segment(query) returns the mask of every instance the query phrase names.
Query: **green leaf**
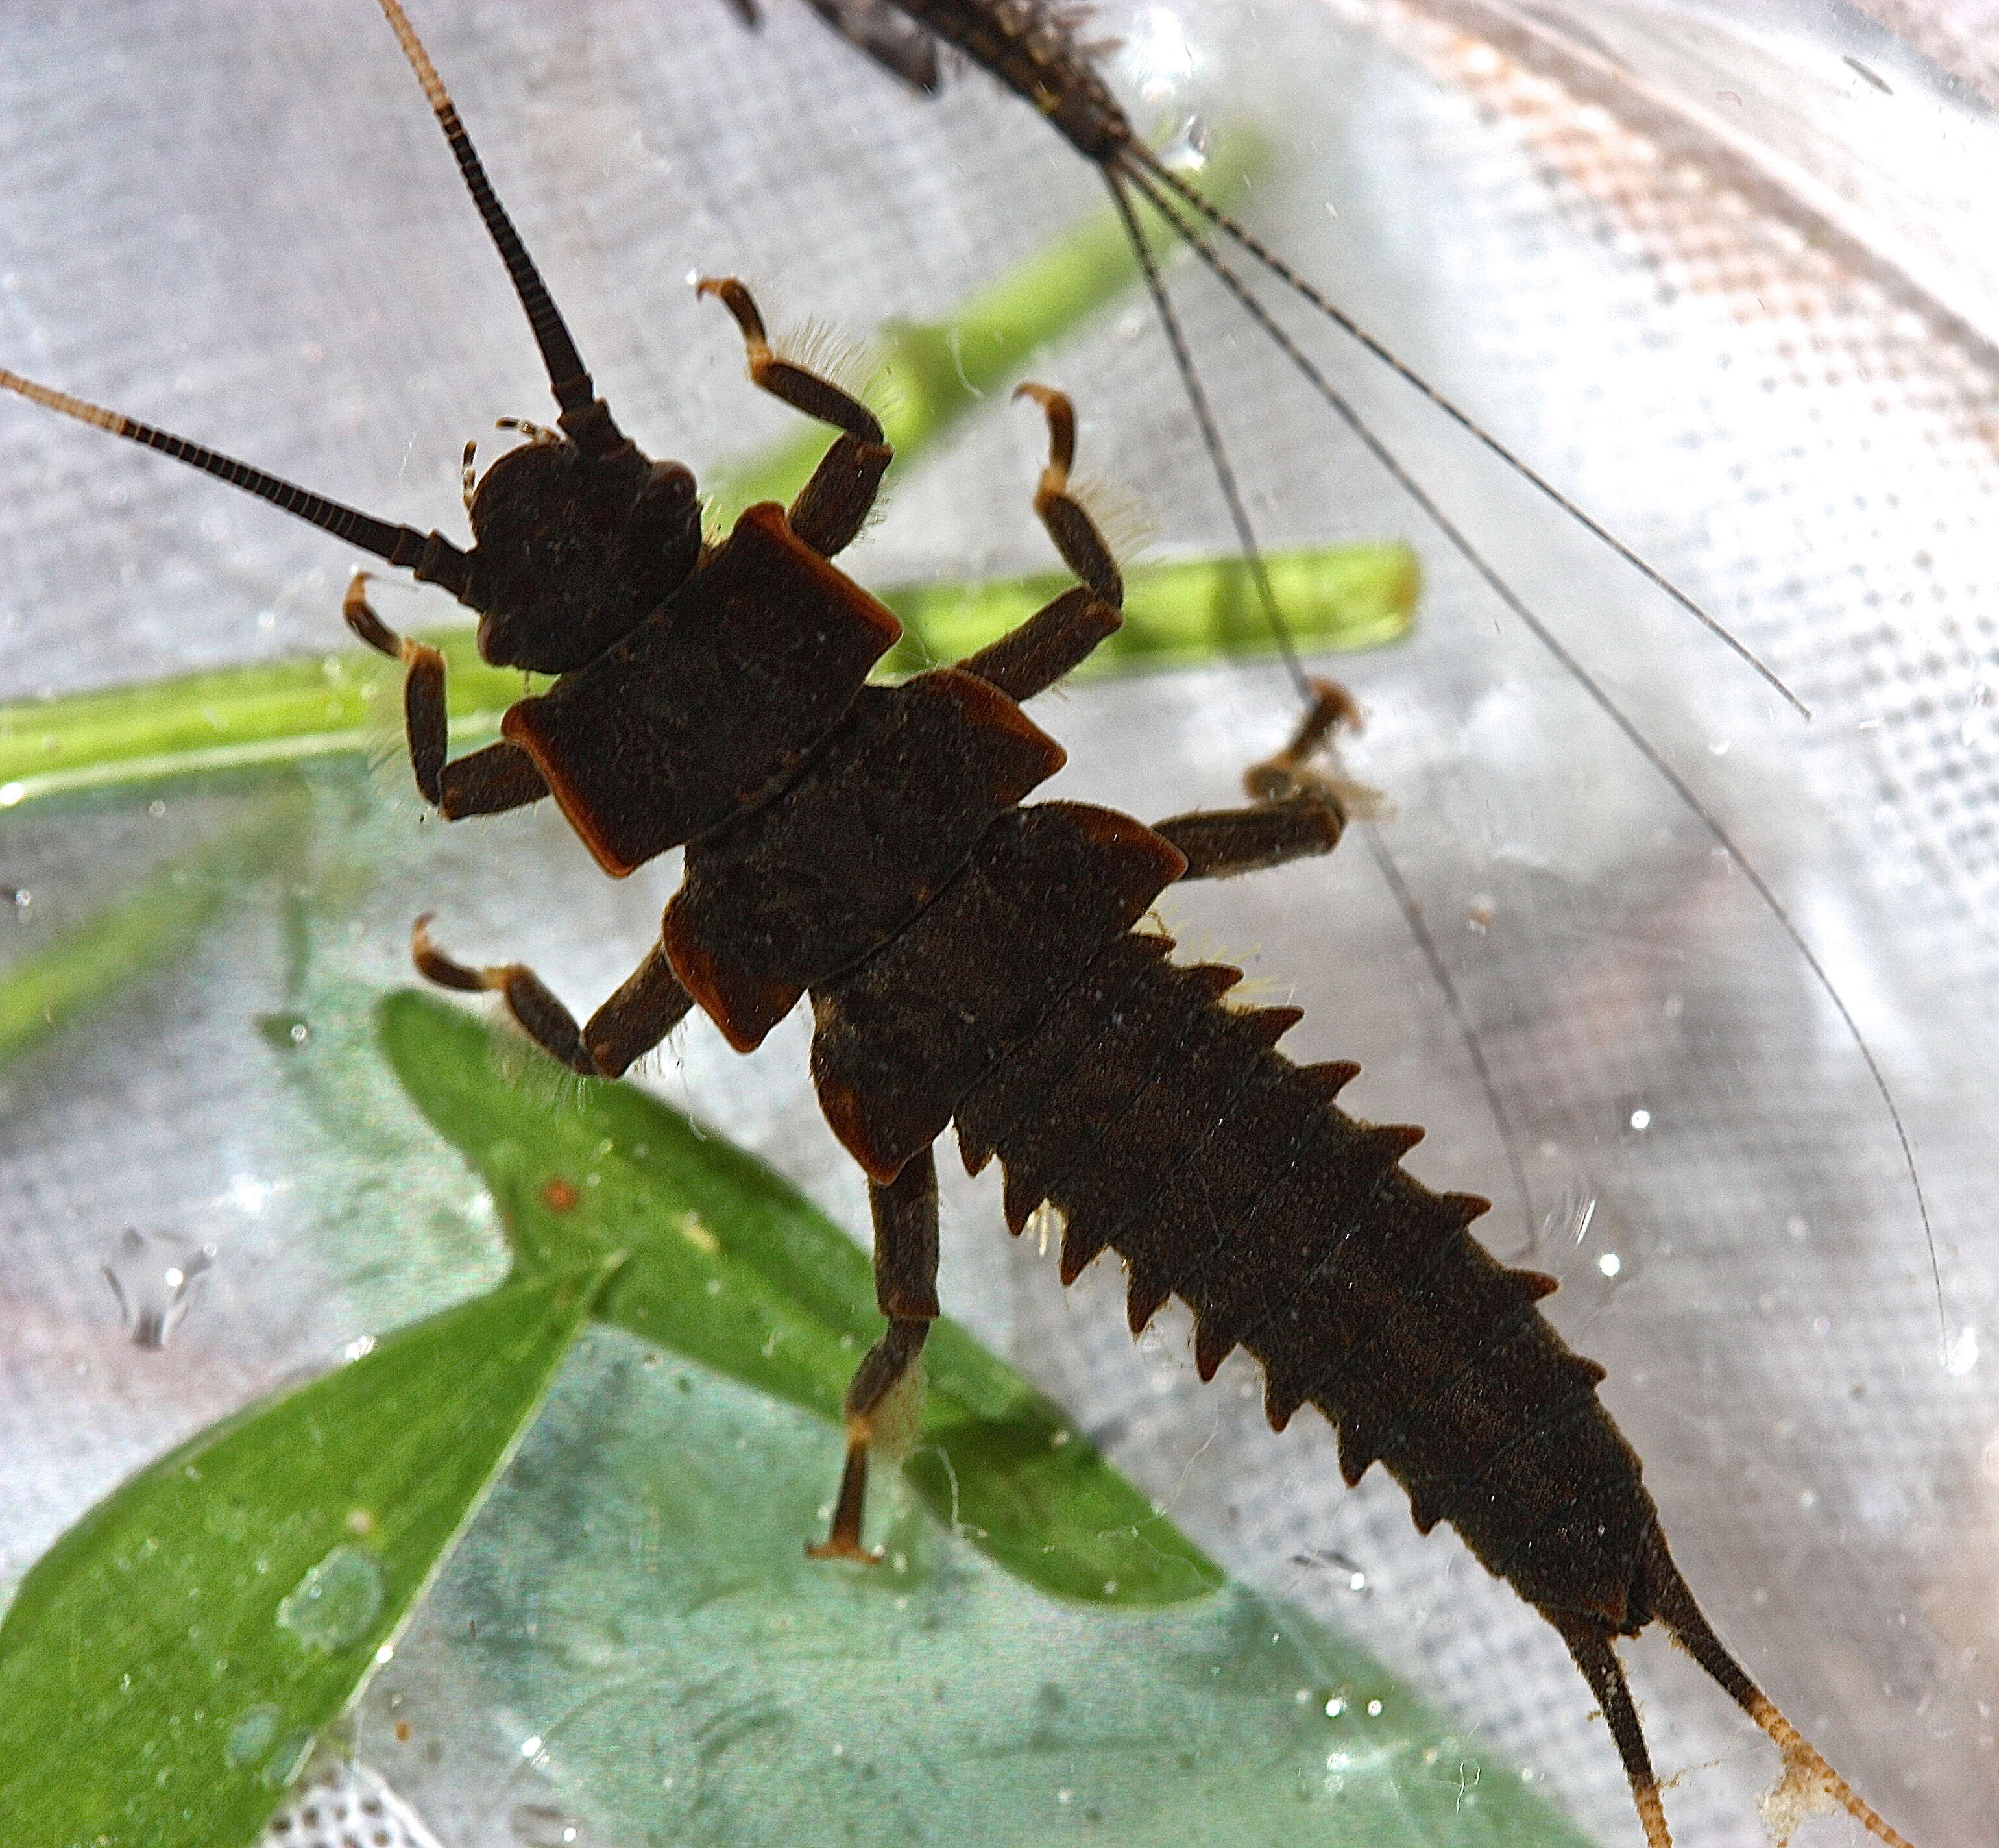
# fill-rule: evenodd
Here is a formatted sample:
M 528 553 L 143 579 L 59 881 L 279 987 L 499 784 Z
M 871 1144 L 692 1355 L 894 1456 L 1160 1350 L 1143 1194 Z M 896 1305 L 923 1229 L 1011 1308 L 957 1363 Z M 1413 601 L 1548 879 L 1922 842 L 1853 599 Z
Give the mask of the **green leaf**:
M 255 1835 L 323 1729 L 338 1718 L 404 1622 L 530 1421 L 609 1266 L 592 1274 L 526 1280 L 387 1337 L 366 1355 L 303 1388 L 254 1406 L 163 1458 L 100 1502 L 29 1572 L 0 1627 L 0 1706 L 9 1716 L 9 1750 L 0 1760 L 0 1808 L 9 1843 L 44 1848 L 234 1848 Z
M 856 1362 L 881 1330 L 869 1258 L 844 1232 L 770 1169 L 632 1085 L 563 1078 L 560 1107 L 514 1036 L 428 996 L 404 991 L 386 1000 L 378 1017 L 385 1055 L 420 1109 L 479 1171 L 492 1191 L 518 1264 L 535 1274 L 572 1269 L 618 1250 L 628 1260 L 598 1305 L 599 1317 L 835 1422 Z M 919 1446 L 909 1459 L 908 1480 L 936 1514 L 1022 1579 L 1065 1597 L 1132 1606 L 1166 1604 L 1205 1595 L 1223 1581 L 1220 1570 L 1106 1463 L 1052 1404 L 948 1319 L 936 1324 L 923 1355 L 928 1383 Z
M 591 1333 L 361 1721 L 361 1756 L 392 1767 L 397 1721 L 450 1734 L 466 1688 L 533 1745 L 537 1788 L 576 1818 L 590 1842 L 702 1848 L 1041 1848 L 1069 1842 L 1146 1848 L 1582 1848 L 1582 1839 L 1489 1745 L 1453 1726 L 1360 1648 L 1301 1613 L 1241 1585 L 1165 1610 L 1117 1610 L 1053 1600 L 946 1538 L 913 1510 L 885 1534 L 891 1558 L 871 1572 L 805 1560 L 799 1542 L 828 1494 L 834 1446 L 806 1415 L 702 1368 L 667 1364 L 615 1330 Z

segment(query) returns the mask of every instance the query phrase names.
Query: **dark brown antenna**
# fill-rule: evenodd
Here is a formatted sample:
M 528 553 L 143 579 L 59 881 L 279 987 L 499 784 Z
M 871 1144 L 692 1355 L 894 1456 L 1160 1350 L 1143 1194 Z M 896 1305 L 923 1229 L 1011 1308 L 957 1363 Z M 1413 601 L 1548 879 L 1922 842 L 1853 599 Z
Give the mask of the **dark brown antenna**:
M 380 520 L 171 433 L 45 387 L 0 367 L 0 386 L 50 410 L 147 447 L 217 477 L 395 566 L 411 569 L 417 577 L 459 593 L 465 586 L 466 554 L 439 535 Z
M 594 383 L 561 315 L 513 223 L 498 198 L 445 85 L 398 0 L 379 0 L 383 12 L 421 86 L 457 161 L 466 187 L 504 262 L 540 351 L 566 432 L 595 451 L 616 448 L 624 440 L 594 393 Z

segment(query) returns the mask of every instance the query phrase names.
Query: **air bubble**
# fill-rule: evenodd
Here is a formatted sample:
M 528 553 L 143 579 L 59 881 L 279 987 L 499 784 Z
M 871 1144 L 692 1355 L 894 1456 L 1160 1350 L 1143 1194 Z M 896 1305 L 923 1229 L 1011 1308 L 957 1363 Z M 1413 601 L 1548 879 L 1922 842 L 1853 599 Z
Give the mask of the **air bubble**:
M 251 1706 L 238 1716 L 231 1726 L 224 1744 L 224 1760 L 232 1767 L 241 1768 L 263 1758 L 275 1739 L 282 1718 L 282 1710 L 275 1703 L 266 1701 Z
M 555 1805 L 539 1803 L 523 1803 L 514 1807 L 508 1815 L 508 1831 L 524 1848 L 578 1848 L 587 1840 L 580 1822 Z
M 126 1331 L 136 1345 L 150 1351 L 163 1348 L 185 1316 L 215 1256 L 215 1247 L 163 1235 L 147 1235 L 129 1228 L 120 1236 L 113 1256 L 102 1265 L 102 1272 L 118 1302 Z
M 304 1770 L 316 1739 L 311 1730 L 301 1726 L 286 1734 L 267 1760 L 260 1774 L 260 1781 L 268 1789 L 280 1790 L 289 1788 Z
M 334 1547 L 279 1604 L 276 1622 L 293 1635 L 303 1647 L 331 1655 L 365 1637 L 380 1613 L 385 1596 L 382 1571 L 372 1554 L 345 1541 Z

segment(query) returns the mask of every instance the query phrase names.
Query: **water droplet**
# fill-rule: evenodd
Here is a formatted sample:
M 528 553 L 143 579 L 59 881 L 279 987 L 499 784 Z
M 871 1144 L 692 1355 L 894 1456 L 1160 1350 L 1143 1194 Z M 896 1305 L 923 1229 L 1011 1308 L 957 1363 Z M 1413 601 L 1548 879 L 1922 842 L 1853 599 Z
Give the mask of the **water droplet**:
M 119 1305 L 126 1331 L 137 1347 L 151 1351 L 161 1349 L 185 1318 L 214 1258 L 215 1247 L 164 1235 L 147 1235 L 129 1228 L 120 1236 L 112 1256 L 101 1267 Z
M 554 1805 L 539 1803 L 523 1803 L 514 1807 L 508 1815 L 508 1830 L 525 1848 L 579 1848 L 586 1839 L 580 1822 Z
M 9 893 L 18 918 L 26 918 L 32 909 L 33 895 L 28 888 L 10 888 Z
M 1369 1717 L 1379 1717 L 1383 1711 L 1383 1702 L 1378 1699 L 1371 1699 L 1367 1704 L 1366 1711 Z
M 1344 1714 L 1346 1709 L 1346 1702 L 1343 1697 L 1336 1696 L 1326 1701 L 1324 1711 L 1329 1718 L 1337 1718 Z
M 1980 1358 L 1979 1333 L 1976 1326 L 1967 1325 L 1950 1341 L 1946 1347 L 1944 1362 L 1945 1372 L 1953 1376 L 1960 1377 L 1970 1374 L 1976 1367 Z
M 270 1755 L 260 1774 L 260 1781 L 268 1788 L 283 1790 L 294 1783 L 305 1768 L 315 1742 L 312 1730 L 300 1726 L 286 1734 Z
M 1649 1129 L 1652 1122 L 1652 1115 L 1648 1109 L 1640 1108 L 1632 1111 L 1629 1118 L 1629 1125 L 1633 1132 L 1642 1134 Z
M 1608 1278 L 1616 1278 L 1623 1269 L 1623 1260 L 1618 1253 L 1607 1252 L 1600 1255 L 1597 1260 L 1597 1267 L 1602 1275 Z
M 301 1017 L 287 1014 L 269 1014 L 259 1016 L 257 1023 L 261 1036 L 275 1050 L 289 1052 L 307 1045 L 312 1038 L 310 1025 Z
M 223 1748 L 226 1763 L 238 1769 L 263 1757 L 275 1739 L 282 1712 L 276 1703 L 266 1701 L 251 1707 L 239 1715 L 230 1728 Z
M 334 1547 L 279 1604 L 276 1621 L 280 1627 L 290 1631 L 304 1647 L 331 1654 L 362 1638 L 380 1613 L 384 1597 L 383 1576 L 374 1555 L 359 1547 L 344 1542 Z

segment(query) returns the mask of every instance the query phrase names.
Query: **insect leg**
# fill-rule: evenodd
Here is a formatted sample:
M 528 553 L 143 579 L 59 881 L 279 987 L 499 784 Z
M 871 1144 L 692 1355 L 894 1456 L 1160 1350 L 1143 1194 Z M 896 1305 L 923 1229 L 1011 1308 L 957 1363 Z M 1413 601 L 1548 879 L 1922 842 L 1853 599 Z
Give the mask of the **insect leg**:
M 1013 395 L 1033 397 L 1044 409 L 1050 428 L 1050 456 L 1034 498 L 1035 510 L 1065 561 L 1084 582 L 1055 598 L 1027 621 L 958 664 L 986 681 L 1021 702 L 1053 685 L 1122 625 L 1123 582 L 1109 549 L 1086 508 L 1069 491 L 1069 473 L 1074 459 L 1075 420 L 1072 407 L 1065 394 L 1036 384 L 1022 384 Z
M 618 1077 L 636 1059 L 659 1043 L 689 1011 L 694 1001 L 674 976 L 662 949 L 656 945 L 638 968 L 580 1030 L 573 1015 L 531 969 L 519 963 L 474 968 L 461 963 L 436 948 L 428 932 L 432 914 L 425 913 L 412 927 L 412 959 L 424 978 L 456 992 L 499 992 L 515 1023 L 542 1049 L 572 1070 L 589 1077 Z
M 426 913 L 417 919 L 411 932 L 411 957 L 420 973 L 437 985 L 462 993 L 500 992 L 514 1020 L 532 1039 L 571 1070 L 590 1077 L 599 1075 L 571 1014 L 529 968 L 518 964 L 475 968 L 460 963 L 434 947 L 428 930 L 433 914 Z
M 1006 634 L 957 664 L 960 669 L 987 681 L 1017 702 L 1023 702 L 1056 683 L 1086 657 L 1097 644 L 1121 626 L 1121 613 L 1085 584 L 1065 591 Z
M 1189 862 L 1180 881 L 1224 878 L 1274 867 L 1301 858 L 1329 852 L 1344 833 L 1345 814 L 1337 805 L 1309 795 L 1230 810 L 1190 812 L 1152 823 L 1154 831 L 1166 837 Z
M 406 733 L 414 776 L 424 797 L 447 820 L 505 811 L 540 800 L 549 793 L 547 784 L 525 750 L 504 740 L 455 761 L 448 761 L 448 714 L 445 695 L 445 667 L 442 655 L 432 647 L 399 636 L 381 621 L 366 598 L 368 574 L 356 573 L 343 600 L 343 615 L 351 631 L 366 646 L 406 665 L 404 702 Z
M 773 354 L 760 312 L 744 285 L 734 278 L 703 278 L 697 283 L 698 295 L 717 296 L 729 310 L 743 334 L 752 383 L 781 400 L 842 431 L 788 511 L 793 532 L 823 556 L 831 557 L 851 542 L 867 519 L 892 455 L 878 421 L 861 400 L 820 376 Z
M 583 1040 L 599 1073 L 611 1077 L 620 1077 L 634 1061 L 658 1045 L 691 1009 L 694 1000 L 674 974 L 661 945 L 656 944 L 631 976 L 595 1011 L 583 1032 Z
M 939 1310 L 935 1288 L 939 1259 L 937 1198 L 934 1155 L 927 1147 L 907 1163 L 896 1179 L 886 1185 L 871 1182 L 870 1196 L 875 1239 L 875 1265 L 878 1305 L 891 1322 L 888 1330 L 861 1362 L 845 1397 L 848 1451 L 828 1540 L 806 1549 L 810 1557 L 875 1563 L 880 1558 L 861 1544 L 870 1450 L 876 1438 L 875 1416 L 916 1359 Z
M 1374 793 L 1314 765 L 1312 759 L 1328 752 L 1331 733 L 1341 723 L 1357 730 L 1362 715 L 1350 692 L 1336 683 L 1314 677 L 1305 683 L 1312 701 L 1285 749 L 1249 768 L 1243 781 L 1254 806 L 1235 810 L 1190 812 L 1153 824 L 1189 859 L 1183 879 L 1230 877 L 1332 850 L 1343 836 L 1350 811 L 1368 812 Z

